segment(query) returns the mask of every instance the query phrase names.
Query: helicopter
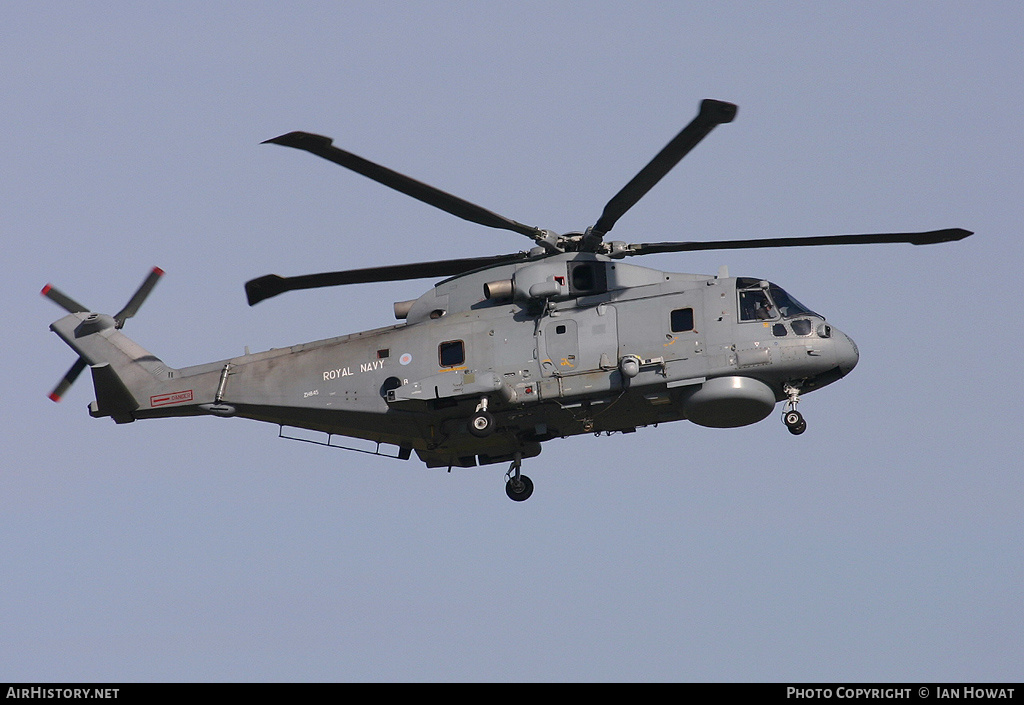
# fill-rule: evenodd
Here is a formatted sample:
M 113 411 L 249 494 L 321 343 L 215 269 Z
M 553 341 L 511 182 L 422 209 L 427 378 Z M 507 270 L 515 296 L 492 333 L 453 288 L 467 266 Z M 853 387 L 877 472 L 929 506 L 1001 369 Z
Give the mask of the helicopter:
M 237 417 L 278 424 L 280 437 L 307 441 L 284 430 L 327 434 L 323 445 L 409 460 L 414 452 L 428 468 L 474 467 L 509 462 L 504 489 L 511 500 L 523 501 L 533 494 L 533 481 L 521 472 L 522 460 L 538 456 L 545 441 L 582 434 L 611 435 L 683 419 L 712 429 L 738 427 L 761 422 L 783 402 L 782 421 L 791 434 L 803 434 L 808 425 L 798 406 L 802 396 L 844 378 L 858 363 L 859 351 L 853 340 L 774 283 L 754 277 L 731 277 L 724 266 L 716 275 L 668 273 L 624 262 L 630 256 L 703 250 L 887 243 L 931 244 L 961 240 L 974 233 L 958 228 L 912 233 L 887 233 L 694 242 L 629 243 L 605 239 L 617 221 L 718 125 L 733 122 L 738 108 L 731 103 L 706 98 L 695 117 L 607 203 L 597 221 L 584 231 L 561 234 L 517 222 L 334 146 L 330 137 L 295 131 L 266 141 L 314 154 L 469 222 L 526 236 L 534 243 L 528 251 L 285 277 L 272 274 L 249 280 L 245 286 L 249 306 L 289 291 L 361 283 L 444 278 L 418 298 L 393 304 L 397 323 L 366 331 L 174 369 L 121 333 L 164 273 L 157 267 L 115 316 L 94 312 L 48 284 L 41 292 L 69 314 L 49 326 L 79 357 L 49 396 L 58 402 L 85 367 L 90 367 L 95 393 L 88 413 L 123 423 L 152 418 L 194 416 Z M 335 435 L 371 442 L 373 451 L 334 444 Z

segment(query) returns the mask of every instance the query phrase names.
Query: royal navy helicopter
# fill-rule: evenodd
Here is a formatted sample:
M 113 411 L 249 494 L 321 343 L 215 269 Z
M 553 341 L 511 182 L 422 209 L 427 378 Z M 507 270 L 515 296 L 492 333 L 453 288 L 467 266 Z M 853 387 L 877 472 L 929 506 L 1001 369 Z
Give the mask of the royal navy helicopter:
M 296 131 L 266 141 L 310 152 L 463 219 L 527 236 L 535 243 L 529 251 L 287 277 L 267 275 L 245 283 L 249 305 L 288 291 L 348 284 L 445 277 L 417 299 L 394 303 L 395 325 L 184 368 L 172 368 L 120 332 L 163 274 L 155 268 L 121 311 L 112 316 L 92 311 L 49 285 L 42 292 L 69 313 L 49 327 L 80 356 L 50 396 L 58 401 L 85 366 L 90 367 L 96 394 L 89 414 L 123 423 L 152 418 L 205 415 L 246 418 L 279 425 L 282 438 L 308 439 L 286 434 L 285 428 L 322 432 L 331 446 L 336 435 L 377 443 L 373 453 L 408 460 L 413 452 L 429 467 L 467 467 L 510 462 L 505 484 L 508 497 L 521 502 L 532 494 L 533 482 L 520 470 L 523 459 L 539 455 L 544 441 L 586 433 L 611 434 L 683 419 L 706 427 L 737 427 L 760 422 L 784 402 L 782 419 L 791 434 L 802 434 L 808 425 L 797 406 L 802 396 L 847 376 L 859 361 L 853 340 L 774 283 L 757 278 L 671 273 L 623 262 L 628 256 L 700 250 L 884 243 L 928 244 L 960 240 L 973 233 L 959 228 L 913 233 L 843 235 L 706 242 L 628 243 L 605 239 L 617 221 L 716 126 L 733 121 L 737 108 L 732 103 L 704 99 L 695 118 L 609 201 L 595 224 L 583 231 L 561 234 L 517 222 L 333 146 L 331 138 Z

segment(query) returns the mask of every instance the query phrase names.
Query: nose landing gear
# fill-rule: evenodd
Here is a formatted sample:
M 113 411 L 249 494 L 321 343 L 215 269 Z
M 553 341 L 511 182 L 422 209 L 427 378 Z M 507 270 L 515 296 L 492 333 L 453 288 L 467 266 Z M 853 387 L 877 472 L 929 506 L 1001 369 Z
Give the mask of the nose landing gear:
M 784 389 L 788 396 L 783 415 L 783 422 L 793 435 L 800 435 L 806 431 L 807 424 L 801 413 L 797 409 L 800 392 L 799 388 L 787 384 Z
M 506 474 L 506 493 L 508 497 L 514 501 L 524 501 L 529 498 L 532 494 L 534 487 L 532 480 L 528 477 L 520 473 L 521 463 L 521 455 L 516 453 L 509 469 Z

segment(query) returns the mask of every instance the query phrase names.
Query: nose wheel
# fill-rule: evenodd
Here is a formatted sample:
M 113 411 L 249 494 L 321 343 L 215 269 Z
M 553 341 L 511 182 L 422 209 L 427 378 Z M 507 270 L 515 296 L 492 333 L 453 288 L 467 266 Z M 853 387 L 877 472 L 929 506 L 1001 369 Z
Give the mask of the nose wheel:
M 506 474 L 506 493 L 508 497 L 514 501 L 524 501 L 529 498 L 532 494 L 534 487 L 532 480 L 520 472 L 521 464 L 521 457 L 519 453 L 515 453 L 515 458 Z
M 783 418 L 783 422 L 792 434 L 799 435 L 803 433 L 807 428 L 807 424 L 800 412 L 795 410 L 791 410 L 784 413 Z
M 788 399 L 783 414 L 783 422 L 792 435 L 800 435 L 806 431 L 807 424 L 802 414 L 796 408 L 799 401 L 800 389 L 787 385 L 785 390 L 788 395 Z

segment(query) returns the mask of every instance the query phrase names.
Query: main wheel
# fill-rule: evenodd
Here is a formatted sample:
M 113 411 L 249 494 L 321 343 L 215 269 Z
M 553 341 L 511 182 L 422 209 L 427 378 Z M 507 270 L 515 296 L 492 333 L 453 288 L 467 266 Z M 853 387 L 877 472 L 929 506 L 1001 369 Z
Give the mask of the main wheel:
M 469 424 L 469 430 L 472 435 L 479 437 L 484 437 L 488 436 L 493 432 L 495 424 L 493 416 L 486 409 L 475 413 L 470 417 Z
M 520 475 L 517 482 L 515 477 L 508 480 L 506 484 L 506 492 L 508 497 L 515 501 L 524 501 L 529 498 L 532 494 L 534 487 L 532 480 L 528 477 L 524 475 Z

